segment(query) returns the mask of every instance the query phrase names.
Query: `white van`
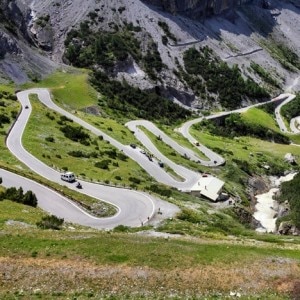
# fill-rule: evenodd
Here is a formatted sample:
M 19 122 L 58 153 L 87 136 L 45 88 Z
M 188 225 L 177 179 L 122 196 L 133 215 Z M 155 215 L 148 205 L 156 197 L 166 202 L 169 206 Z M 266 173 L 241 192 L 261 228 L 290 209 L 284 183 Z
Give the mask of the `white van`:
M 75 176 L 73 172 L 67 172 L 63 174 L 61 174 L 61 179 L 68 182 L 74 182 L 75 180 Z

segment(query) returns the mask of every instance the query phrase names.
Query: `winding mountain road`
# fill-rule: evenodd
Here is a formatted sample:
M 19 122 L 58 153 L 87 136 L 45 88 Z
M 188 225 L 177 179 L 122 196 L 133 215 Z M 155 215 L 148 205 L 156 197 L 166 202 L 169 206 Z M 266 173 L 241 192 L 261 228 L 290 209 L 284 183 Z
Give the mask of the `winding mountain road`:
M 111 229 L 120 224 L 135 227 L 145 223 L 152 218 L 159 208 L 163 211 L 165 217 L 172 215 L 178 211 L 177 207 L 165 201 L 152 197 L 148 194 L 131 190 L 106 186 L 88 182 L 81 182 L 84 188 L 81 190 L 76 189 L 75 184 L 64 182 L 67 187 L 95 198 L 112 204 L 117 207 L 118 212 L 115 216 L 108 218 L 96 218 L 85 213 L 78 207 L 73 204 L 73 209 L 70 211 L 70 201 L 66 201 L 66 198 L 59 196 L 54 196 L 55 192 L 34 183 L 34 182 L 9 172 L 1 170 L 4 186 L 22 186 L 24 190 L 28 190 L 28 185 L 36 193 L 40 195 L 39 204 L 49 212 L 58 216 L 63 217 L 68 221 L 91 227 L 104 229 Z M 26 125 L 31 113 L 31 105 L 29 99 L 29 94 L 37 94 L 40 100 L 46 105 L 52 106 L 51 108 L 71 118 L 80 124 L 94 131 L 95 128 L 85 122 L 56 106 L 51 100 L 49 93 L 46 89 L 33 89 L 18 93 L 17 96 L 22 106 L 22 110 L 17 120 L 11 130 L 6 140 L 7 146 L 14 155 L 36 173 L 54 182 L 61 184 L 60 173 L 41 162 L 25 150 L 22 145 L 21 139 Z M 124 146 L 116 141 L 105 135 L 107 139 L 111 140 L 112 144 Z M 56 200 L 46 204 L 50 193 Z M 56 205 L 59 198 L 61 200 L 60 205 Z M 40 192 L 41 188 L 44 191 Z
M 175 171 L 184 181 L 177 180 L 169 174 L 154 161 L 150 161 L 138 148 L 134 149 L 128 145 L 124 145 L 100 130 L 58 106 L 52 101 L 48 90 L 40 88 L 20 92 L 16 95 L 22 106 L 22 110 L 17 120 L 11 130 L 6 140 L 7 146 L 14 155 L 36 173 L 54 182 L 61 184 L 60 173 L 41 162 L 23 148 L 21 139 L 26 125 L 32 111 L 29 99 L 29 94 L 36 94 L 41 102 L 49 108 L 67 117 L 97 135 L 102 135 L 104 139 L 135 161 L 159 182 L 174 187 L 183 191 L 190 190 L 192 186 L 201 179 L 201 175 L 198 173 L 176 164 L 161 153 L 152 142 L 141 128 L 145 128 L 154 134 L 180 154 L 190 159 L 206 166 L 217 166 L 225 163 L 224 158 L 198 142 L 189 132 L 191 126 L 203 120 L 203 117 L 186 122 L 177 130 L 195 146 L 206 156 L 207 160 L 201 158 L 192 150 L 182 146 L 168 136 L 151 122 L 143 120 L 129 121 L 126 125 L 156 159 L 163 162 Z M 86 182 L 82 183 L 84 190 L 77 190 L 74 184 L 63 182 L 67 187 L 112 204 L 117 207 L 118 213 L 114 216 L 107 218 L 98 218 L 91 216 L 67 199 L 52 190 L 33 181 L 7 171 L 0 169 L 0 174 L 3 178 L 3 186 L 22 186 L 25 191 L 30 189 L 37 194 L 39 201 L 39 206 L 49 212 L 72 222 L 96 228 L 110 229 L 120 224 L 135 227 L 145 223 L 152 218 L 159 209 L 164 212 L 164 217 L 170 217 L 180 210 L 177 207 L 165 201 L 152 197 L 145 193 Z M 286 99 L 279 107 L 275 116 L 281 129 L 284 124 L 279 112 L 281 106 L 294 99 L 295 95 L 283 94 L 274 99 L 229 112 L 225 112 L 206 117 L 208 120 L 233 113 L 241 113 L 253 107 L 259 106 L 272 101 L 280 101 Z

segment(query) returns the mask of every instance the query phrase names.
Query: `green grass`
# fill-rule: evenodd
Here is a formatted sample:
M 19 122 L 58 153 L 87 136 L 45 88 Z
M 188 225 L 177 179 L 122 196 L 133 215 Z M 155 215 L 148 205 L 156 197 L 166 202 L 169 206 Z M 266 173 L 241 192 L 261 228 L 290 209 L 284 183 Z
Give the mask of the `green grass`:
M 279 128 L 274 118 L 269 114 L 262 110 L 258 108 L 252 108 L 241 114 L 243 120 L 247 123 L 253 124 L 254 123 L 261 126 L 272 129 L 278 132 L 280 132 Z
M 40 209 L 39 208 L 35 208 L 7 200 L 2 200 L 4 201 L 0 201 L 0 212 L 1 210 L 0 219 L 0 228 L 4 229 L 6 221 L 11 220 L 21 222 L 22 222 L 29 225 L 34 225 L 35 227 L 36 222 L 40 221 L 42 217 L 46 215 L 46 213 Z
M 233 155 L 227 154 L 229 155 L 223 154 L 227 159 L 234 156 L 236 158 L 246 160 L 250 160 L 254 163 L 258 162 L 256 153 L 262 153 L 266 156 L 268 156 L 273 159 L 279 160 L 283 160 L 284 155 L 289 152 L 290 152 L 299 157 L 300 157 L 300 147 L 295 146 L 291 145 L 277 144 L 270 142 L 264 141 L 256 138 L 246 137 L 240 137 L 235 139 L 225 138 L 227 137 L 213 136 L 206 132 L 200 132 L 192 127 L 191 131 L 192 135 L 202 143 L 210 148 L 218 148 L 224 151 L 232 151 Z M 254 158 L 250 155 L 254 153 Z
M 238 262 L 253 260 L 267 256 L 300 259 L 298 250 L 281 249 L 278 247 L 244 246 L 225 243 L 223 244 L 204 242 L 200 244 L 196 242 L 191 242 L 183 240 L 169 240 L 131 236 L 127 234 L 111 233 L 100 232 L 87 234 L 85 238 L 81 238 L 83 233 L 77 232 L 69 232 L 63 231 L 57 232 L 34 230 L 35 231 L 24 232 L 16 238 L 15 234 L 3 234 L 0 240 L 0 255 L 12 257 L 17 255 L 23 257 L 30 256 L 33 250 L 38 253 L 38 257 L 42 258 L 48 256 L 53 258 L 70 257 L 74 257 L 86 259 L 96 262 L 98 264 L 106 264 L 115 265 L 120 263 L 130 266 L 136 266 L 138 265 L 151 267 L 157 269 L 171 269 L 177 267 L 183 267 L 187 268 L 205 264 L 216 264 L 220 263 L 231 264 L 233 261 Z
M 95 127 L 101 130 L 113 138 L 125 145 L 128 145 L 132 143 L 136 144 L 140 144 L 140 143 L 135 137 L 133 133 L 125 126 L 125 122 L 121 122 L 110 118 L 108 117 L 100 116 L 102 115 L 97 116 L 90 114 L 88 114 L 83 111 L 77 111 L 77 116 L 84 120 Z
M 201 165 L 182 156 L 174 150 L 170 146 L 159 140 L 158 139 L 154 134 L 145 128 L 144 127 L 140 127 L 141 130 L 143 130 L 160 152 L 175 163 L 197 171 L 199 171 L 199 169 L 203 169 Z
M 90 106 L 97 105 L 98 94 L 91 86 L 88 82 L 88 78 L 89 74 L 88 71 L 71 68 L 67 68 L 69 69 L 63 71 L 54 73 L 45 79 L 37 83 L 29 83 L 22 86 L 25 89 L 35 87 L 49 88 L 54 97 L 55 100 L 59 101 L 62 107 L 72 110 L 76 110 L 84 108 Z

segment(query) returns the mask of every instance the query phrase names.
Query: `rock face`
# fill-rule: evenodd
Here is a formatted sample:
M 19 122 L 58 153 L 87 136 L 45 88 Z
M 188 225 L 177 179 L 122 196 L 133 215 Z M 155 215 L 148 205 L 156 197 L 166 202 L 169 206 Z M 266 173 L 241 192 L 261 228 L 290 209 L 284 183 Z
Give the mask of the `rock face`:
M 299 228 L 298 230 L 294 225 L 293 226 L 290 222 L 286 221 L 287 222 L 281 222 L 279 226 L 278 233 L 282 235 L 295 235 L 295 236 L 300 234 Z
M 11 32 L 15 34 L 21 33 L 26 39 L 28 39 L 27 28 L 27 21 L 29 18 L 30 14 L 30 10 L 28 6 L 21 1 L 17 0 L 2 0 L 0 3 L 0 11 L 1 23 L 4 23 L 6 28 Z
M 20 54 L 20 50 L 15 40 L 5 33 L 0 31 L 0 58 L 3 58 L 7 52 L 14 54 Z
M 225 12 L 233 12 L 235 7 L 242 1 L 234 0 L 160 0 L 162 1 L 156 0 L 144 0 L 151 4 L 160 6 L 167 11 L 173 14 L 182 14 L 186 15 L 195 19 L 200 19 L 200 18 L 204 19 L 208 16 L 215 15 Z

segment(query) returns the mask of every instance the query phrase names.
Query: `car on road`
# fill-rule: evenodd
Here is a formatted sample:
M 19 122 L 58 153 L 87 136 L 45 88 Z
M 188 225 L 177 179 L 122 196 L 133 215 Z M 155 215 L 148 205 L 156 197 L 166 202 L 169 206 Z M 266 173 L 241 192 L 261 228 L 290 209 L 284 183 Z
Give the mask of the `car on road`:
M 30 107 L 27 105 L 26 104 L 25 109 L 28 109 Z
M 136 145 L 132 143 L 131 145 L 130 143 L 130 147 L 133 147 L 131 148 L 136 149 Z
M 165 167 L 164 166 L 164 163 L 160 161 L 158 163 L 161 168 Z
M 74 182 L 75 180 L 75 176 L 73 172 L 67 172 L 63 174 L 61 174 L 61 179 L 64 181 L 70 182 Z

